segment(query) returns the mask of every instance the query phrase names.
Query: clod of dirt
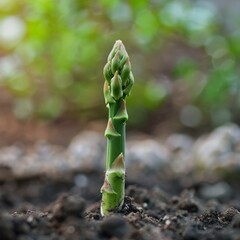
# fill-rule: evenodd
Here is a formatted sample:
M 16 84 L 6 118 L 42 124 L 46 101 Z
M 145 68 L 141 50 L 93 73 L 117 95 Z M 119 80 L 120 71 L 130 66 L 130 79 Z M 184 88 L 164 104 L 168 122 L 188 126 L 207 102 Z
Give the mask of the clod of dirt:
M 196 234 L 196 230 L 192 227 L 187 227 L 184 232 L 183 235 L 183 240 L 197 240 L 201 239 L 201 234 L 197 233 L 199 234 Z
M 224 221 L 228 221 L 230 222 L 233 218 L 235 215 L 240 215 L 240 213 L 237 209 L 233 208 L 229 208 L 225 210 L 222 214 L 222 218 Z
M 219 223 L 220 216 L 220 212 L 212 210 L 213 211 L 207 211 L 203 214 L 199 216 L 199 220 L 205 225 L 210 225 L 214 224 Z
M 126 194 L 133 198 L 136 203 L 140 204 L 143 208 L 148 209 L 155 208 L 159 208 L 159 209 L 167 203 L 169 197 L 167 193 L 166 193 L 162 190 L 156 187 L 150 190 L 148 190 L 145 188 L 133 186 L 129 186 L 126 190 Z
M 57 199 L 55 203 L 52 204 L 52 206 L 50 206 L 49 212 L 51 213 L 50 218 L 53 220 L 60 222 L 65 220 L 68 216 L 72 216 L 76 217 L 81 218 L 83 217 L 83 213 L 85 209 L 85 202 L 80 196 L 74 195 L 63 195 L 58 199 Z
M 181 196 L 179 200 L 178 199 L 177 208 L 179 209 L 188 211 L 190 213 L 195 213 L 199 211 L 199 206 L 197 202 L 195 200 L 193 196 L 193 194 L 192 192 L 184 191 Z
M 113 215 L 109 217 L 107 217 L 101 222 L 100 226 L 100 230 L 102 235 L 108 237 L 117 237 L 117 239 L 121 239 L 126 238 L 127 235 L 129 235 L 130 226 L 129 225 L 124 218 L 117 215 Z
M 240 231 L 240 214 L 236 214 L 233 218 L 231 223 L 231 227 L 237 229 L 239 229 Z
M 1 213 L 0 216 L 0 239 L 9 240 L 14 240 L 13 227 L 13 225 L 11 221 L 10 215 Z

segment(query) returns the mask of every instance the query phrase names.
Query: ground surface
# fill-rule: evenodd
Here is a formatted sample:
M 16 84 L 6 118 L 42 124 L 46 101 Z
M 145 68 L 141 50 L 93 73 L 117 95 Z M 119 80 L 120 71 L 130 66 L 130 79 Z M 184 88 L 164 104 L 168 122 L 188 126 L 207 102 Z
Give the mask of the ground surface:
M 28 149 L 28 145 L 38 139 L 47 139 L 54 142 L 55 134 L 49 135 L 49 131 L 43 131 L 44 126 L 40 126 L 39 135 L 34 136 L 30 130 L 39 129 L 30 124 L 23 128 L 18 125 L 12 128 L 12 135 L 5 131 L 8 122 L 1 121 L 0 126 L 2 137 L 0 143 L 0 240 L 50 240 L 109 239 L 114 240 L 118 239 L 193 240 L 240 240 L 240 205 L 239 170 L 233 166 L 239 166 L 240 160 L 240 128 L 234 124 L 218 129 L 205 138 L 194 141 L 183 135 L 172 135 L 164 145 L 153 139 L 143 139 L 147 136 L 137 137 L 129 142 L 127 168 L 126 195 L 124 206 L 121 212 L 113 213 L 108 217 L 102 218 L 99 211 L 101 195 L 99 190 L 103 182 L 104 175 L 103 164 L 105 139 L 95 132 L 88 132 L 82 133 L 71 141 L 72 132 L 58 142 L 61 146 L 54 146 L 40 141 Z M 193 163 L 194 158 L 199 159 L 200 166 L 206 166 L 203 170 L 196 169 Z M 217 175 L 215 169 L 219 162 L 224 170 L 224 174 Z M 69 147 L 63 145 L 70 142 Z
M 239 186 L 233 182 L 228 183 L 232 191 L 231 195 L 226 195 L 218 200 L 208 200 L 202 197 L 199 191 L 207 180 L 197 179 L 193 176 L 175 176 L 169 173 L 158 174 L 150 171 L 144 174 L 141 180 L 127 182 L 126 198 L 123 210 L 103 219 L 99 214 L 100 195 L 99 190 L 103 176 L 102 172 L 85 172 L 71 173 L 62 175 L 15 179 L 11 177 L 1 181 L 0 204 L 0 240 L 35 240 L 96 239 L 175 239 L 195 240 L 204 239 L 208 240 L 215 239 L 221 240 L 240 239 L 240 209 Z M 2 168 L 1 173 L 7 170 Z

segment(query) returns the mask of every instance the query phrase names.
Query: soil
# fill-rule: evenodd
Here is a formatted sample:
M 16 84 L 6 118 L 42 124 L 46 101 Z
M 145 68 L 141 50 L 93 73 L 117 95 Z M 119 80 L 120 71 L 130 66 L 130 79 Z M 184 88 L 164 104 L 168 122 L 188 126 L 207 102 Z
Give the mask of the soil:
M 189 240 L 198 240 L 202 239 L 209 240 L 240 240 L 240 204 L 239 187 L 235 181 L 227 182 L 233 191 L 231 195 L 218 200 L 207 200 L 201 197 L 199 190 L 207 181 L 206 177 L 200 177 L 196 175 L 178 175 L 168 172 L 159 173 L 149 170 L 143 174 L 141 179 L 127 181 L 125 202 L 122 211 L 113 213 L 108 217 L 101 217 L 99 209 L 101 196 L 99 191 L 103 178 L 103 173 L 99 171 L 84 171 L 72 173 L 65 173 L 61 175 L 41 176 L 17 179 L 12 176 L 1 180 L 0 201 L 0 240 L 63 240 L 92 239 L 147 239 L 176 240 L 180 239 Z M 214 178 L 215 183 L 222 179 Z M 2 167 L 1 173 L 7 170 Z
M 157 172 L 151 169 L 144 169 L 139 178 L 128 172 L 126 183 L 126 193 L 125 202 L 122 210 L 114 213 L 107 217 L 102 217 L 99 210 L 101 197 L 100 188 L 103 182 L 104 175 L 102 170 L 85 170 L 52 174 L 28 175 L 19 177 L 14 175 L 8 167 L 0 165 L 0 240 L 53 240 L 108 239 L 115 240 L 119 239 L 168 240 L 240 240 L 240 202 L 239 179 L 239 174 L 228 173 L 225 177 L 213 177 L 211 173 L 200 175 L 196 173 L 178 175 L 168 170 Z M 66 126 L 78 126 L 80 125 L 62 121 L 48 125 L 34 121 L 25 122 L 17 121 L 9 111 L 9 106 L 6 106 L 6 113 L 2 107 L 1 114 L 5 116 L 0 122 L 0 131 L 1 135 L 0 146 L 11 146 L 14 142 L 29 145 L 37 139 L 43 139 L 63 145 L 70 142 L 73 136 L 84 127 L 75 128 Z M 223 197 L 215 199 L 207 199 L 202 196 L 201 189 L 208 183 L 214 184 L 225 181 L 231 189 L 231 194 L 227 194 Z M 92 129 L 103 131 L 105 124 L 97 123 L 91 125 Z

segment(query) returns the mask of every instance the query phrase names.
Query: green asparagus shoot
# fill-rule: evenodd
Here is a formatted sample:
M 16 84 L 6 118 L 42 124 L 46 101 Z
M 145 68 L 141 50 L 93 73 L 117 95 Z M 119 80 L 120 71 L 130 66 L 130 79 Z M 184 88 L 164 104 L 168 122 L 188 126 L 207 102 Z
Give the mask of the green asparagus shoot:
M 129 96 L 134 80 L 131 68 L 129 57 L 121 40 L 117 40 L 112 49 L 109 55 L 105 66 L 103 72 L 105 80 L 104 87 L 104 93 L 105 103 L 108 109 L 108 122 L 105 134 L 107 141 L 107 151 L 106 168 L 104 184 L 101 189 L 102 196 L 101 209 L 101 213 L 104 217 L 112 211 L 121 209 L 124 201 L 125 191 L 125 155 L 126 121 L 128 120 L 128 116 L 126 108 L 126 96 Z

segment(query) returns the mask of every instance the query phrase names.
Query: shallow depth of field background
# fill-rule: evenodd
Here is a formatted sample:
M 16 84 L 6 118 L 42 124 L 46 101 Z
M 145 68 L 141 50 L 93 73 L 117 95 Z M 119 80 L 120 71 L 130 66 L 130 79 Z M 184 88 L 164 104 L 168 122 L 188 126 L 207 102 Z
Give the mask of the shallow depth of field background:
M 228 122 L 240 123 L 240 70 L 239 66 L 240 54 L 240 2 L 236 0 L 201 0 L 197 1 L 157 0 L 148 1 L 140 0 L 121 1 L 115 0 L 102 0 L 98 1 L 82 0 L 67 1 L 63 0 L 0 0 L 0 119 L 1 145 L 24 136 L 30 139 L 34 134 L 38 137 L 46 137 L 52 130 L 52 126 L 56 126 L 55 135 L 68 128 L 73 130 L 69 133 L 72 137 L 75 131 L 98 126 L 99 121 L 105 124 L 107 112 L 104 104 L 102 90 L 103 81 L 102 70 L 109 52 L 116 39 L 122 39 L 130 56 L 136 83 L 128 100 L 129 123 L 127 129 L 147 132 L 152 134 L 164 132 L 184 131 L 196 135 Z M 57 138 L 65 139 L 65 135 Z

